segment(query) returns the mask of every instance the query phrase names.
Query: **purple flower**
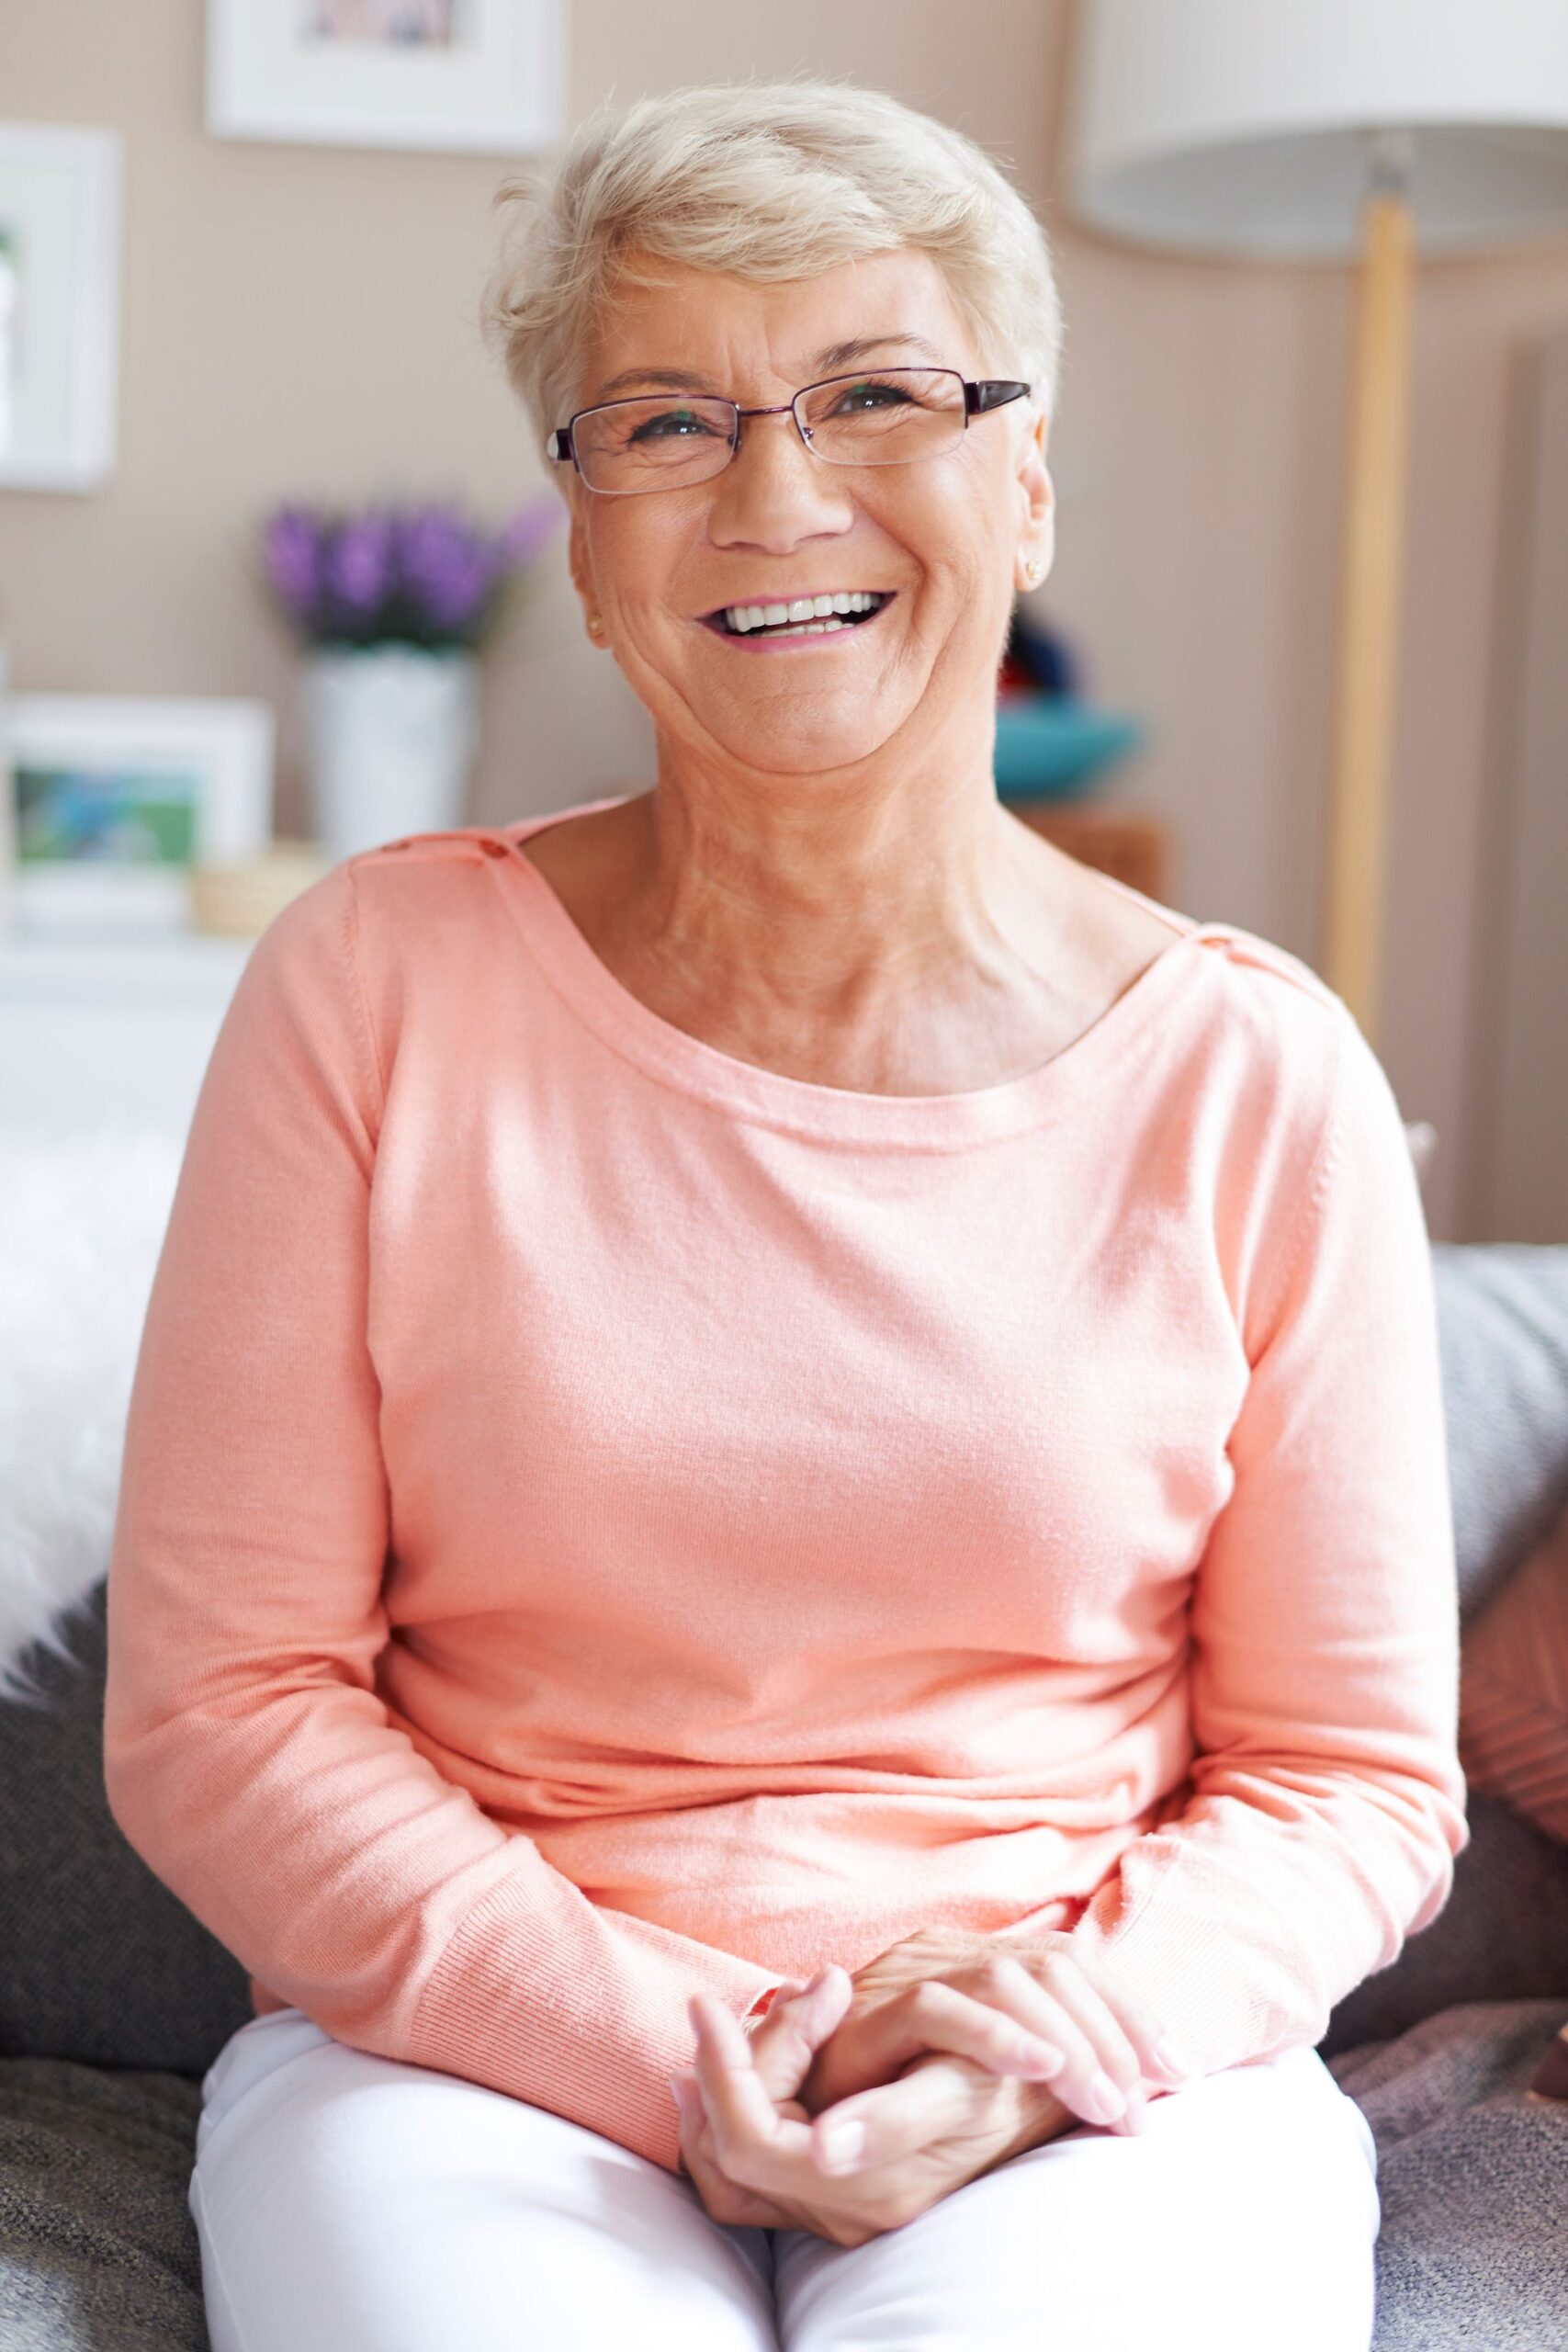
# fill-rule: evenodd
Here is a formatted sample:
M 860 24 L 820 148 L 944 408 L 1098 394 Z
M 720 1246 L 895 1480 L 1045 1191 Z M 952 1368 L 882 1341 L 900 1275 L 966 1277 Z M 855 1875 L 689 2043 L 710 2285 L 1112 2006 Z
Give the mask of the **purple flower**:
M 392 522 L 389 514 L 374 513 L 343 522 L 332 539 L 325 564 L 327 586 L 334 598 L 354 617 L 371 616 L 385 600 L 392 576 Z
M 470 530 L 450 506 L 434 505 L 408 512 L 399 520 L 397 565 L 404 592 L 437 628 L 460 633 L 476 618 L 491 592 L 500 570 L 500 560 L 492 544 Z
M 525 504 L 497 531 L 468 522 L 452 499 L 406 504 L 385 502 L 355 514 L 330 515 L 299 505 L 280 505 L 263 526 L 264 571 L 279 603 L 309 642 L 345 641 L 364 645 L 395 640 L 430 646 L 479 644 L 489 632 L 502 606 L 507 584 L 532 564 L 563 518 L 559 499 L 548 491 Z
M 321 591 L 321 549 L 320 519 L 307 508 L 285 505 L 276 510 L 263 527 L 263 562 L 272 589 L 288 612 L 300 624 L 310 623 Z

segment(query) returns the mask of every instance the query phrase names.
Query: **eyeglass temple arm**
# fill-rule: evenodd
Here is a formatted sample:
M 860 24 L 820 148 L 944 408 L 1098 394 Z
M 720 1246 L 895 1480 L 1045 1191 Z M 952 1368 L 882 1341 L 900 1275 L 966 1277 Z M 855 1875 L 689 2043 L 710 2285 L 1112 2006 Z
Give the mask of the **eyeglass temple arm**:
M 976 382 L 965 379 L 964 386 L 967 413 L 972 414 L 991 410 L 1029 394 L 1032 389 L 1031 383 L 1009 379 L 987 379 Z

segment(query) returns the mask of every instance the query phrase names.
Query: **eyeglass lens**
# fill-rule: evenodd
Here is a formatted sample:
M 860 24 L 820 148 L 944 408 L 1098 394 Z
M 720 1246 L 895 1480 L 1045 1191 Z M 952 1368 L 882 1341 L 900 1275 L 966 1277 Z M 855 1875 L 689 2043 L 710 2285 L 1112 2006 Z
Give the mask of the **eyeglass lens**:
M 827 462 L 855 465 L 904 463 L 933 457 L 956 445 L 966 428 L 963 377 L 948 369 L 892 368 L 818 384 L 798 394 L 795 406 L 814 454 Z M 589 487 L 624 492 L 688 485 L 717 474 L 729 462 L 736 412 L 730 403 L 708 398 L 669 394 L 620 401 L 581 413 L 573 425 L 573 447 Z

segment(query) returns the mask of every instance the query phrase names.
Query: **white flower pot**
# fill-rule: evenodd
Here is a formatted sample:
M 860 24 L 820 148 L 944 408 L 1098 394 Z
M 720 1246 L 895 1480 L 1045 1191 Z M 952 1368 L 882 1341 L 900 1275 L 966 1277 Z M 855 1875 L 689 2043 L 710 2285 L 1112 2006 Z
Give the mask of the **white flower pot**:
M 333 863 L 403 834 L 455 828 L 465 822 L 466 792 L 478 740 L 479 659 L 467 649 L 432 650 L 398 643 L 356 649 L 319 649 L 307 656 L 302 685 L 312 831 Z

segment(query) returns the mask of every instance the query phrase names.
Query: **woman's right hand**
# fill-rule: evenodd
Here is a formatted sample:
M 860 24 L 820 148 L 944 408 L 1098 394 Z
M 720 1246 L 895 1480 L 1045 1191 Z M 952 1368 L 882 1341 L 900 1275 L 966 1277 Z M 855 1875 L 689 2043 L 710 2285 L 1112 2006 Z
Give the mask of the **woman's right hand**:
M 799 2228 L 850 2247 L 908 2222 L 953 2190 L 1023 2149 L 1039 2144 L 1079 2120 L 1038 2079 L 998 2073 L 970 2058 L 931 2050 L 896 2079 L 811 2119 L 795 2096 L 818 2049 L 843 2016 L 852 1988 L 845 1971 L 829 1965 L 807 1987 L 786 1984 L 750 2042 L 728 2009 L 700 1996 L 690 2006 L 698 2041 L 698 2067 L 671 2079 L 682 2110 L 681 2157 L 710 2215 L 721 2223 Z M 863 2126 L 864 2157 L 845 2168 L 833 2160 L 834 2129 L 852 2120 Z

